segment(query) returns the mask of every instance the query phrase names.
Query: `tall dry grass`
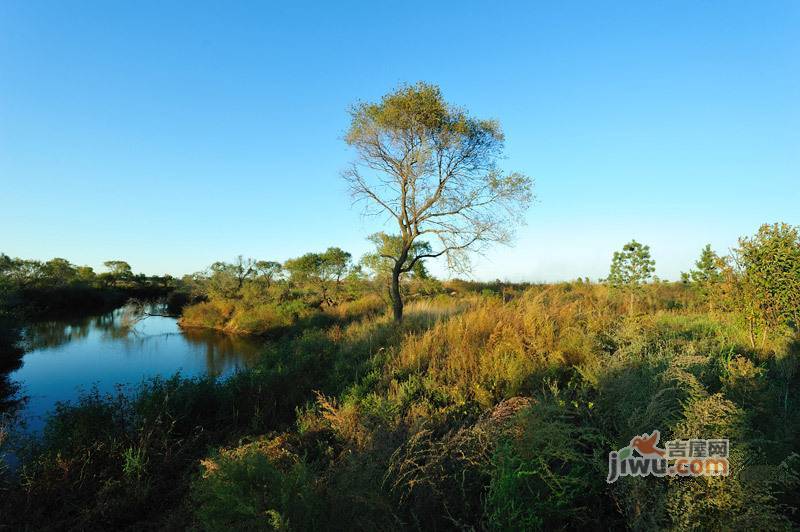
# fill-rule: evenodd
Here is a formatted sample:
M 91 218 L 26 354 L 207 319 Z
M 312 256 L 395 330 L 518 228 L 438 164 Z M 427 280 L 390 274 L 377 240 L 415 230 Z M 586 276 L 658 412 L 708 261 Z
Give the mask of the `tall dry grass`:
M 473 302 L 464 312 L 451 314 L 449 319 L 441 320 L 423 334 L 408 336 L 394 358 L 386 366 L 387 374 L 418 374 L 458 401 L 477 400 L 486 406 L 522 392 L 529 377 L 546 371 L 551 367 L 580 364 L 596 351 L 595 336 L 598 332 L 607 329 L 619 315 L 607 302 L 603 291 L 591 286 L 575 288 L 568 285 L 559 285 L 530 291 L 514 301 L 503 303 L 499 298 L 486 298 Z

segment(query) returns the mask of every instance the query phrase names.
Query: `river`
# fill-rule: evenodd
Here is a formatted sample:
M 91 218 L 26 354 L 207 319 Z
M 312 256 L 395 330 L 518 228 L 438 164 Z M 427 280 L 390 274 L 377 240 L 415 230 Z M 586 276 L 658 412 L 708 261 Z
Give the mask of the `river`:
M 119 384 L 129 391 L 144 380 L 157 376 L 172 376 L 177 372 L 186 377 L 210 375 L 223 377 L 241 368 L 246 368 L 255 362 L 264 344 L 260 339 L 231 336 L 204 330 L 181 330 L 175 318 L 159 316 L 131 319 L 130 308 L 123 307 L 108 313 L 74 319 L 43 322 L 30 325 L 23 332 L 24 354 L 21 367 L 9 375 L 20 387 L 19 395 L 24 397 L 19 417 L 28 431 L 37 432 L 42 429 L 47 415 L 59 401 L 73 401 L 94 386 L 102 393 L 114 392 Z

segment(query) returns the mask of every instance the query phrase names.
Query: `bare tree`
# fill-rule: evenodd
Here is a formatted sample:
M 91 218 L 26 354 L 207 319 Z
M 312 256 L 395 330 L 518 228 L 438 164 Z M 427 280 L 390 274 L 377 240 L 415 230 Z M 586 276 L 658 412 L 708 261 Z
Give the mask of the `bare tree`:
M 502 156 L 504 138 L 497 121 L 473 119 L 464 110 L 445 103 L 438 87 L 423 83 L 405 86 L 387 95 L 378 103 L 358 103 L 351 111 L 351 125 L 345 141 L 356 150 L 358 157 L 344 173 L 355 202 L 363 201 L 367 214 L 383 214 L 396 221 L 399 231 L 399 244 L 393 252 L 381 255 L 393 261 L 390 293 L 395 321 L 402 321 L 403 305 L 399 284 L 401 274 L 410 271 L 420 259 L 446 256 L 449 267 L 462 272 L 470 267 L 466 250 L 481 251 L 488 243 L 508 243 L 512 237 L 514 225 L 522 221 L 522 214 L 532 201 L 532 179 L 519 173 L 502 174 L 496 163 Z M 418 239 L 433 241 L 429 247 L 414 245 Z

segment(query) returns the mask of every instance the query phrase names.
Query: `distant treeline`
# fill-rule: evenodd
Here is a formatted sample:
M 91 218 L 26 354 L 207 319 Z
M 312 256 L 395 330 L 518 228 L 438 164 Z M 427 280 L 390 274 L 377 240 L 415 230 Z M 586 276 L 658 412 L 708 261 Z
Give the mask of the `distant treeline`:
M 0 315 L 19 317 L 27 319 L 83 310 L 92 310 L 122 303 L 129 297 L 150 297 L 163 296 L 175 287 L 175 280 L 169 276 L 149 276 L 134 273 L 127 262 L 116 260 L 104 262 L 107 272 L 96 273 L 90 266 L 77 266 L 62 258 L 56 258 L 46 261 L 12 258 L 0 252 Z
M 175 288 L 175 280 L 168 276 L 148 276 L 133 273 L 129 264 L 118 260 L 105 262 L 108 271 L 97 273 L 89 266 L 77 266 L 62 258 L 41 261 L 16 258 L 0 253 L 0 375 L 18 366 L 21 350 L 15 345 L 19 339 L 20 329 L 25 323 L 52 317 L 100 311 L 117 307 L 132 298 L 149 299 L 165 296 Z

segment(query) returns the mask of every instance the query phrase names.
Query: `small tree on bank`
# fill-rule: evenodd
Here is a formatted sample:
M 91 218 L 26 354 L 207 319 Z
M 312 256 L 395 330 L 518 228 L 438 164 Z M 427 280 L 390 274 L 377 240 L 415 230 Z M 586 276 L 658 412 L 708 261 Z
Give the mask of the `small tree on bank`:
M 649 246 L 640 244 L 635 239 L 623 247 L 622 251 L 614 253 L 609 275 L 607 282 L 614 288 L 626 292 L 628 296 L 628 312 L 633 313 L 635 297 L 641 290 L 642 285 L 651 279 L 655 270 L 655 261 L 651 258 Z
M 449 267 L 464 271 L 470 266 L 464 253 L 469 249 L 478 250 L 491 242 L 508 243 L 512 236 L 512 229 L 532 200 L 532 180 L 519 173 L 502 174 L 496 164 L 502 154 L 504 137 L 497 121 L 474 119 L 463 110 L 445 102 L 438 87 L 423 83 L 401 88 L 387 95 L 379 103 L 361 103 L 354 106 L 346 142 L 356 150 L 358 158 L 344 173 L 354 200 L 366 202 L 366 213 L 386 215 L 398 225 L 397 245 L 387 246 L 381 256 L 391 263 L 390 291 L 394 318 L 398 323 L 403 318 L 403 301 L 400 288 L 400 275 L 412 271 L 419 260 L 445 256 Z M 418 245 L 422 238 L 430 243 L 430 248 Z
M 319 300 L 319 304 L 326 304 L 334 307 L 338 302 L 342 283 L 351 267 L 351 254 L 337 247 L 332 247 L 321 253 L 308 253 L 298 258 L 287 260 L 284 264 L 284 268 L 290 273 L 292 281 L 311 290 Z

